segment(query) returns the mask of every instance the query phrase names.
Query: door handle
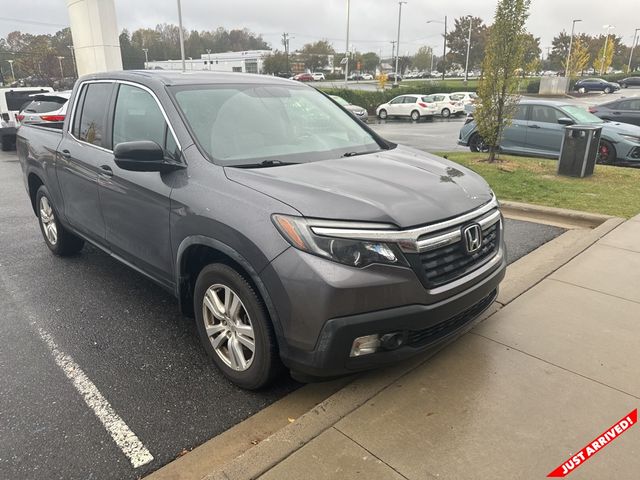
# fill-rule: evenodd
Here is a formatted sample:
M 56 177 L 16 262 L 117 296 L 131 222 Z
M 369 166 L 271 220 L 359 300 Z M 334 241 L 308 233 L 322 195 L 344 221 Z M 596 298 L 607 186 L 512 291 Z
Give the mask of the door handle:
M 615 115 L 621 115 L 621 112 L 615 111 L 612 113 Z
M 535 125 L 530 125 L 527 127 L 537 129 L 542 128 L 538 125 L 537 125 L 533 124 Z
M 70 151 L 65 149 L 60 152 L 62 157 L 64 157 L 66 159 L 71 159 L 71 155 Z
M 100 173 L 106 176 L 111 177 L 113 176 L 113 171 L 111 167 L 107 165 L 101 165 L 100 168 Z

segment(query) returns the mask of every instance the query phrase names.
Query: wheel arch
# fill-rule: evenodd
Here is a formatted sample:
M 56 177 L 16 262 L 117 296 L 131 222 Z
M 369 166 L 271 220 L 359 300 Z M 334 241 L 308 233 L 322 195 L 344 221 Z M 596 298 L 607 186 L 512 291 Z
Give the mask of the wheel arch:
M 273 325 L 278 343 L 283 336 L 282 326 L 275 307 L 267 288 L 258 273 L 247 259 L 231 246 L 210 237 L 196 235 L 185 238 L 180 244 L 178 248 L 176 263 L 176 295 L 178 299 L 180 311 L 186 316 L 193 316 L 193 295 L 195 283 L 197 276 L 204 266 L 213 263 L 224 263 L 237 270 L 251 285 L 259 295 L 265 306 Z
M 41 186 L 45 184 L 40 175 L 34 172 L 30 172 L 27 177 L 28 192 L 34 214 L 38 215 L 37 214 L 36 197 L 38 190 Z

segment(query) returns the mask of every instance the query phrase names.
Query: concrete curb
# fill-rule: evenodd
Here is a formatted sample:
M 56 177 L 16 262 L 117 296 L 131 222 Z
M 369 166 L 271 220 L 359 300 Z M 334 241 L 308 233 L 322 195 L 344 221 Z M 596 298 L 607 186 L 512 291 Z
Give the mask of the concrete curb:
M 590 213 L 553 207 L 542 206 L 510 201 L 501 201 L 500 203 L 503 214 L 510 218 L 520 219 L 534 222 L 554 225 L 572 228 L 594 228 L 615 217 L 607 215 Z
M 293 422 L 276 432 L 266 439 L 203 478 L 207 480 L 243 480 L 256 479 L 278 464 L 402 377 L 426 362 L 431 356 L 419 356 L 411 360 L 389 368 L 364 374 L 338 391 Z M 622 223 L 625 219 L 547 207 L 541 207 L 513 202 L 502 202 L 503 209 L 532 221 L 550 218 L 563 225 L 589 225 L 590 230 L 570 230 L 511 265 L 508 270 L 497 301 L 482 315 L 480 322 L 485 320 L 579 254 Z

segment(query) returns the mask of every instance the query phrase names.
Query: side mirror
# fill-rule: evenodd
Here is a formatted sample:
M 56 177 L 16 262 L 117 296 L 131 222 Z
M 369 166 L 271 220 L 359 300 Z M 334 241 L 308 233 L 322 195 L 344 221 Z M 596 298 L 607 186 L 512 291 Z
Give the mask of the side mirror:
M 567 117 L 561 117 L 563 118 L 559 118 L 557 121 L 559 124 L 567 126 L 574 125 L 575 122 L 571 119 Z
M 123 142 L 116 145 L 113 152 L 116 165 L 124 170 L 140 172 L 168 172 L 185 166 L 181 164 L 165 160 L 164 150 L 156 142 L 144 140 L 140 141 Z

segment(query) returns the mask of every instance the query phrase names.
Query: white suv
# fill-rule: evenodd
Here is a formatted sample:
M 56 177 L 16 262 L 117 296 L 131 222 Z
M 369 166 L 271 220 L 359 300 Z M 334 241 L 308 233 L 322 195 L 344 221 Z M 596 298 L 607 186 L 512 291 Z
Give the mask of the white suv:
M 325 76 L 324 73 L 320 72 L 313 72 L 312 75 L 314 81 L 323 81 L 325 80 Z
M 377 107 L 376 112 L 377 116 L 381 119 L 385 119 L 389 117 L 399 117 L 403 116 L 410 117 L 413 121 L 417 121 L 422 117 L 431 117 L 439 113 L 435 105 L 430 101 L 425 101 L 430 97 L 416 94 L 410 94 L 408 95 L 402 95 L 395 98 L 388 102 Z

